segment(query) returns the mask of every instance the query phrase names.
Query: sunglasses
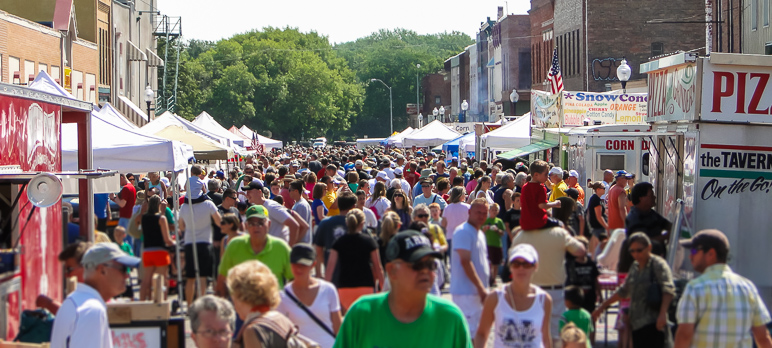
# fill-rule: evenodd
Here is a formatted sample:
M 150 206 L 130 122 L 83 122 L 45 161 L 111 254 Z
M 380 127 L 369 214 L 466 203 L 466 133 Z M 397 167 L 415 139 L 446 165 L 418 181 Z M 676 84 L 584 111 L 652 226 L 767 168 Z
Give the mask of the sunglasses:
M 433 186 L 431 185 L 421 185 L 422 188 L 430 188 Z
M 634 249 L 632 248 L 628 250 L 630 254 L 640 253 L 644 251 L 646 249 L 644 248 L 640 248 Z
M 531 263 L 522 261 L 512 261 L 511 263 L 510 261 L 510 266 L 514 268 L 519 268 L 530 269 L 534 267 L 535 265 Z
M 438 269 L 437 265 L 434 260 L 433 258 L 428 260 L 423 261 L 419 261 L 411 263 L 411 267 L 414 271 L 419 272 L 425 269 L 429 269 L 430 271 L 434 271 Z
M 266 220 L 264 219 L 262 219 L 258 221 L 249 221 L 248 220 L 247 225 L 257 227 L 257 226 L 261 226 L 265 224 L 266 222 Z
M 105 266 L 121 271 L 123 273 L 128 273 L 129 269 L 129 267 L 121 264 L 107 263 L 106 262 Z
M 702 250 L 701 248 L 691 248 L 690 250 L 691 256 L 695 256 L 698 252 Z
M 229 224 L 229 222 L 225 221 L 221 221 L 220 225 L 223 226 Z
M 430 216 L 427 214 L 417 214 L 416 217 L 419 218 L 427 218 Z

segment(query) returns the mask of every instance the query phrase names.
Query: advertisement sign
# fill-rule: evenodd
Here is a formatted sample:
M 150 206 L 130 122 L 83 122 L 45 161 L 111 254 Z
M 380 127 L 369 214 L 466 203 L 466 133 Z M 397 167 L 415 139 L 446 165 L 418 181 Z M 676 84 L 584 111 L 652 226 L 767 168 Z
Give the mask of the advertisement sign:
M 69 92 L 72 93 L 72 83 L 71 79 L 72 69 L 68 67 L 64 67 L 64 83 L 63 87 Z
M 599 121 L 603 124 L 646 124 L 645 120 L 647 113 L 647 106 L 648 98 L 646 93 L 613 94 L 586 92 L 562 92 L 563 114 L 564 119 L 563 126 L 582 126 L 585 119 L 590 119 L 592 122 Z
M 696 115 L 697 79 L 697 71 L 695 63 L 690 62 L 661 69 L 656 71 L 648 72 L 648 91 L 649 101 L 648 106 L 649 114 L 646 120 L 648 122 L 666 121 L 687 120 L 694 120 Z
M 724 65 L 712 64 L 706 59 L 704 65 L 701 111 L 701 119 L 708 121 L 737 122 L 749 122 L 772 123 L 772 84 L 769 79 L 772 74 L 772 67 L 762 66 Z
M 532 121 L 533 125 L 543 128 L 556 128 L 560 126 L 560 106 L 560 94 L 551 94 L 548 92 L 535 90 L 531 90 L 531 107 Z

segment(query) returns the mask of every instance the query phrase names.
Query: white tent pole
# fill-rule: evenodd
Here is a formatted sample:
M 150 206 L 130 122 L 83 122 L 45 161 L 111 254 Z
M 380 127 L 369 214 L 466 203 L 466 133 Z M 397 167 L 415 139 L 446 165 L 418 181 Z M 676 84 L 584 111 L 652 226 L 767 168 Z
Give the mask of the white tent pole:
M 178 181 L 178 173 L 172 170 L 173 199 L 174 215 L 176 223 L 174 224 L 175 228 L 175 242 L 177 273 L 177 294 L 181 297 L 183 293 L 182 288 L 182 278 L 181 259 L 180 255 L 181 251 L 180 242 L 181 240 L 179 226 L 179 208 L 180 206 L 179 201 L 180 193 Z M 183 299 L 180 297 L 180 305 Z

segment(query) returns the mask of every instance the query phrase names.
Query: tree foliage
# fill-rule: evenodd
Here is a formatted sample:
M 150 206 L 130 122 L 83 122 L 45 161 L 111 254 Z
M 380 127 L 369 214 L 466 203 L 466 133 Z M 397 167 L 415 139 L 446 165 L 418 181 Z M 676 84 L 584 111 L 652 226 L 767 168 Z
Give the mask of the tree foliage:
M 416 72 L 421 76 L 442 70 L 444 59 L 454 55 L 473 42 L 468 36 L 459 33 L 424 35 L 401 29 L 392 31 L 382 30 L 367 37 L 333 47 L 325 36 L 321 36 L 314 32 L 302 33 L 293 28 L 267 28 L 244 33 L 216 42 L 190 40 L 181 56 L 177 105 L 178 114 L 192 119 L 202 111 L 206 111 L 225 127 L 245 125 L 262 133 L 284 140 L 297 140 L 323 136 L 334 139 L 367 135 L 373 137 L 389 135 L 389 91 L 379 83 L 370 83 L 371 77 L 380 79 L 392 87 L 394 100 L 394 128 L 401 131 L 406 125 L 405 103 L 416 103 Z M 415 69 L 419 62 L 422 68 Z

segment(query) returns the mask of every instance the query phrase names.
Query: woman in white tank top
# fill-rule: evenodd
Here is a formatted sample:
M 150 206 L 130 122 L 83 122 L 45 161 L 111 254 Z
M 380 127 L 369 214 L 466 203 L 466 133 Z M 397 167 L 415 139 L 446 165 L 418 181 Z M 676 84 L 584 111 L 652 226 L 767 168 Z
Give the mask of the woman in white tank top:
M 552 301 L 548 293 L 537 286 L 531 284 L 531 280 L 538 264 L 538 255 L 535 249 L 530 244 L 519 244 L 512 249 L 508 258 L 513 281 L 492 292 L 486 297 L 477 333 L 474 338 L 474 348 L 485 348 L 492 326 L 494 331 L 494 347 L 519 348 L 553 348 L 550 330 L 550 317 Z

